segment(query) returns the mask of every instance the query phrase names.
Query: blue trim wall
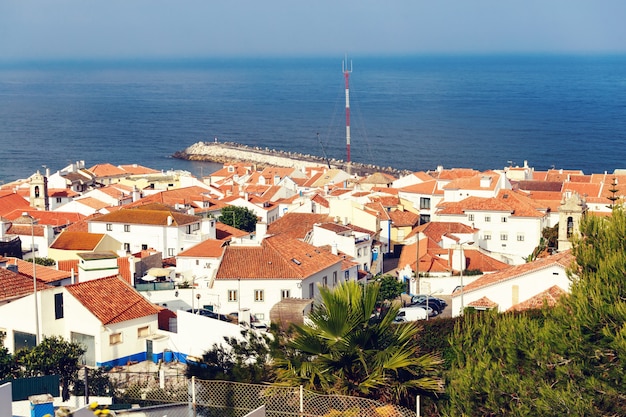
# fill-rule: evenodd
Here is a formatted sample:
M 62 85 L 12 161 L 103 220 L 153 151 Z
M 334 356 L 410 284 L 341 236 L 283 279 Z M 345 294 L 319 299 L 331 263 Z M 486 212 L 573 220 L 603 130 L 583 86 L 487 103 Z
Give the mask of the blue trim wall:
M 164 352 L 158 353 L 153 353 L 151 358 L 148 358 L 146 352 L 142 352 L 108 361 L 104 362 L 97 362 L 96 367 L 107 367 L 124 366 L 131 362 L 140 362 L 148 360 L 152 360 L 155 364 L 161 361 L 168 362 L 177 361 L 186 364 L 187 360 L 186 359 L 188 355 L 183 353 L 167 351 L 165 354 Z

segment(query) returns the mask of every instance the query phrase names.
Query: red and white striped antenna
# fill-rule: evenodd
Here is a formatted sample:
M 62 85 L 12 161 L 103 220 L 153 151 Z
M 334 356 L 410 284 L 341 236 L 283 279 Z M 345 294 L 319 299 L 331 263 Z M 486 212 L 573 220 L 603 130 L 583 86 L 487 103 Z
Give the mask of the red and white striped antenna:
M 346 112 L 346 144 L 347 162 L 349 165 L 351 161 L 350 144 L 350 111 L 349 88 L 349 78 L 352 71 L 352 60 L 349 64 L 349 69 L 348 67 L 347 54 L 344 61 L 342 61 L 342 71 L 344 75 L 345 79 L 345 90 Z

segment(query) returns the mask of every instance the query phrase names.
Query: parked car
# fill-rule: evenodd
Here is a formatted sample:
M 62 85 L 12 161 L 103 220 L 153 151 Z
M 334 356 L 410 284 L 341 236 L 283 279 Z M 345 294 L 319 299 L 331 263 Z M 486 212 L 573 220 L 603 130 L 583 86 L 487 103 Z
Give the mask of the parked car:
M 435 297 L 428 296 L 424 295 L 414 295 L 411 299 L 411 306 L 417 305 L 422 306 L 427 305 L 434 310 L 439 314 L 446 308 L 447 304 L 445 300 Z
M 227 322 L 231 322 L 233 320 L 228 316 L 223 314 L 219 314 L 209 310 L 205 309 L 194 309 L 193 312 L 191 308 L 186 311 L 189 312 L 207 317 Z
M 402 322 L 407 322 L 421 320 L 425 320 L 432 311 L 431 309 L 427 309 L 422 307 L 403 307 L 405 308 L 400 308 L 394 320 L 395 323 Z

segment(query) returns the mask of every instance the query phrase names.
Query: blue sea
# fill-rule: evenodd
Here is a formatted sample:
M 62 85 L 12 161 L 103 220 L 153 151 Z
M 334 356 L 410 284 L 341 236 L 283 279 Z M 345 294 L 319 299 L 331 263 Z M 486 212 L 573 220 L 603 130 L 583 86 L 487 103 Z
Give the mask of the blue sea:
M 220 167 L 215 164 L 172 159 L 170 155 L 198 141 L 232 141 L 254 146 L 346 159 L 345 130 L 345 88 L 341 57 L 320 58 L 216 59 L 165 61 L 42 62 L 0 63 L 0 182 L 8 182 L 47 168 L 54 172 L 74 161 L 84 160 L 87 167 L 100 163 L 125 164 L 136 163 L 161 170 L 182 169 L 203 176 Z M 602 172 L 626 167 L 626 56 L 514 55 L 469 56 L 351 57 L 350 89 L 352 161 L 417 171 L 445 167 L 469 167 L 483 170 L 527 163 L 539 171 L 551 168 L 582 169 L 585 173 Z

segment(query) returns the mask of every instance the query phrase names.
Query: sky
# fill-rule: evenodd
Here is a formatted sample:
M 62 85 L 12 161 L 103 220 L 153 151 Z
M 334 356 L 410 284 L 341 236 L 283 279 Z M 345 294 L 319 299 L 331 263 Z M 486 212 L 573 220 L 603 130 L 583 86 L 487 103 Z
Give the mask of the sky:
M 0 0 L 0 60 L 78 59 L 187 58 L 282 56 L 376 55 L 506 53 L 626 53 L 626 0 L 307 0 L 18 0 Z

